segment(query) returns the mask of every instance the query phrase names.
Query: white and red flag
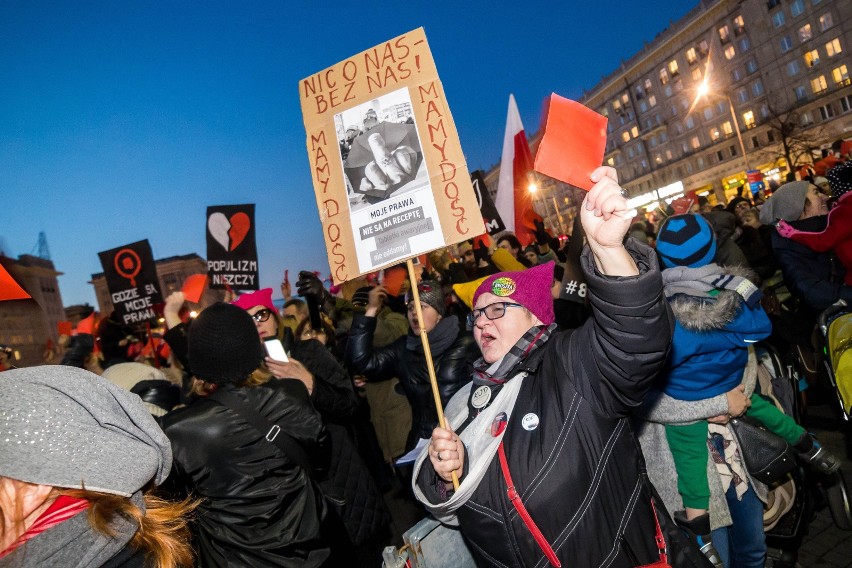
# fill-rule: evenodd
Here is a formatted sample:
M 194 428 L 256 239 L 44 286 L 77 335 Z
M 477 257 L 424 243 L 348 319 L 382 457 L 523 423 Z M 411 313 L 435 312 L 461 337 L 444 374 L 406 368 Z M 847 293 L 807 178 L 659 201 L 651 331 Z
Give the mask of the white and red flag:
M 508 230 L 514 233 L 524 246 L 534 241 L 535 220 L 542 220 L 535 212 L 529 187 L 529 175 L 533 168 L 533 161 L 525 133 L 514 96 L 510 94 L 499 177 L 495 205 Z

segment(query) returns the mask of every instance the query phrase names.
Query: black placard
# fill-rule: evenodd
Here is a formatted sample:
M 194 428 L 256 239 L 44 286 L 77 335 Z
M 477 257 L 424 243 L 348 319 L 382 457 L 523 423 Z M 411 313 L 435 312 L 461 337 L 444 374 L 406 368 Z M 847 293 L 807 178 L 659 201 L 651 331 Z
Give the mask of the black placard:
M 481 170 L 476 170 L 471 175 L 471 179 L 474 191 L 488 235 L 494 235 L 505 230 L 506 228 L 491 198 L 485 183 L 483 174 Z
M 251 204 L 212 206 L 207 208 L 206 226 L 207 256 L 209 283 L 210 289 L 259 290 L 259 282 L 255 226 L 255 205 Z
M 98 253 L 103 268 L 107 285 L 114 308 L 115 319 L 126 325 L 146 322 L 158 318 L 153 306 L 163 303 L 153 256 L 148 240 L 143 240 L 110 250 Z

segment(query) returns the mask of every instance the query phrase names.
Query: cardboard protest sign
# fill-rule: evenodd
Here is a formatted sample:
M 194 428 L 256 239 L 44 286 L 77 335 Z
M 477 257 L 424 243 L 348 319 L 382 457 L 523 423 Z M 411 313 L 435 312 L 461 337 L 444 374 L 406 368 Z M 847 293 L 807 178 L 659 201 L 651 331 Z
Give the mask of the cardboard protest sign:
M 148 239 L 98 253 L 103 268 L 107 285 L 114 308 L 116 319 L 126 325 L 144 322 L 158 318 L 153 305 L 164 302 L 159 287 L 154 259 Z
M 475 198 L 458 137 L 423 29 L 419 28 L 356 55 L 300 81 L 299 87 L 310 165 L 333 281 L 337 284 L 430 251 L 471 238 L 485 231 Z
M 486 229 L 489 235 L 495 235 L 505 230 L 505 225 L 489 193 L 485 183 L 483 174 L 480 170 L 476 170 L 471 175 L 472 184 L 475 194 Z
M 607 118 L 577 102 L 552 94 L 549 102 L 545 131 L 537 152 L 534 165 L 536 171 L 588 191 L 594 186 L 589 177 L 595 169 L 602 165 L 606 144 L 606 132 Z
M 242 205 L 231 205 L 211 206 L 207 208 L 207 262 L 211 289 L 226 289 L 259 290 L 259 282 L 255 225 L 255 204 L 244 204 Z

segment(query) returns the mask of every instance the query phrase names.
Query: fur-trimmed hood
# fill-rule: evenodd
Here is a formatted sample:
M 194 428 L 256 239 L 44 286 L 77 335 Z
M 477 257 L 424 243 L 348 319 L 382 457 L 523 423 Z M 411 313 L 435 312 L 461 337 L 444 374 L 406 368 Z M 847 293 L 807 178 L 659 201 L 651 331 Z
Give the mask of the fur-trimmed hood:
M 680 292 L 671 296 L 666 292 L 666 295 L 674 315 L 678 322 L 687 330 L 701 332 L 718 330 L 723 328 L 734 320 L 741 307 L 743 300 L 742 296 L 734 290 L 720 290 L 713 298 L 698 294 L 692 295 Z M 750 280 L 754 280 L 754 275 L 750 270 L 737 266 L 719 266 L 719 273 L 737 276 Z M 676 284 L 676 280 L 667 279 L 666 275 L 672 276 L 674 269 L 663 270 L 664 284 Z

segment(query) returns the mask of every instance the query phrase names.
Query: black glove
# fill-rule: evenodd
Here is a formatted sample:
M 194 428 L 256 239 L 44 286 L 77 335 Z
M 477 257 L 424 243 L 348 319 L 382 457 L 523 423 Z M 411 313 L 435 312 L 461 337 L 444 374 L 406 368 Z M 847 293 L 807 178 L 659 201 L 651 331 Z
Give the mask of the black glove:
M 545 227 L 543 221 L 535 220 L 534 222 L 536 230 L 535 231 L 536 243 L 539 245 L 550 245 L 550 236 Z
M 481 261 L 488 261 L 488 249 L 482 242 L 476 243 L 475 241 L 473 250 L 475 259 L 478 263 Z M 480 246 L 475 246 L 478 244 Z
M 319 278 L 311 272 L 307 271 L 300 271 L 297 283 L 297 294 L 306 298 L 310 297 L 314 298 L 320 307 L 329 299 L 330 295 L 325 289 Z

